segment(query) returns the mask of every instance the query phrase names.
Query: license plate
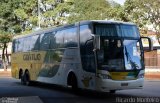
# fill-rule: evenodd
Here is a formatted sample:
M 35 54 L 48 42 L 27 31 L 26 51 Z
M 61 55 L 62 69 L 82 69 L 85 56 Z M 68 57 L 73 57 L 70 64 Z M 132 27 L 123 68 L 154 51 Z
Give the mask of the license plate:
M 121 86 L 128 86 L 128 83 L 121 83 Z

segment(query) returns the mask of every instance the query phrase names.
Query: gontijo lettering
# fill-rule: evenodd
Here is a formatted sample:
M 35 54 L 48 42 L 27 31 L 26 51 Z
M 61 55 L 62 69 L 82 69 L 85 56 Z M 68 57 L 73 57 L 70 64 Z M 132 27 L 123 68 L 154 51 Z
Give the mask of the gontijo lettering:
M 23 56 L 23 60 L 27 60 L 25 61 L 32 60 L 41 60 L 41 55 L 39 54 L 24 54 Z

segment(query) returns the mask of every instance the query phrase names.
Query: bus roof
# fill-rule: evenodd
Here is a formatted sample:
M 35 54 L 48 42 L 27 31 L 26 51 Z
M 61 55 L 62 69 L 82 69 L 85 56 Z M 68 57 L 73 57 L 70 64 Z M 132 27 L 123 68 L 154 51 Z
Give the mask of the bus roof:
M 14 39 L 16 39 L 30 36 L 40 34 L 47 32 L 51 32 L 51 31 L 59 29 L 59 30 L 65 28 L 77 25 L 77 24 L 81 25 L 90 24 L 96 23 L 105 24 L 119 24 L 132 25 L 136 25 L 133 23 L 119 21 L 107 20 L 86 20 L 84 21 L 76 22 L 75 24 L 71 24 L 60 26 L 62 25 L 58 26 L 52 27 L 46 29 L 42 29 L 38 31 L 35 31 L 29 34 L 23 35 L 19 35 L 13 38 Z
M 99 23 L 104 24 L 102 23 L 107 24 L 121 24 L 132 25 L 136 25 L 136 24 L 129 22 L 116 21 L 110 20 L 85 20 L 87 21 L 82 21 L 81 20 L 80 25 L 92 23 Z

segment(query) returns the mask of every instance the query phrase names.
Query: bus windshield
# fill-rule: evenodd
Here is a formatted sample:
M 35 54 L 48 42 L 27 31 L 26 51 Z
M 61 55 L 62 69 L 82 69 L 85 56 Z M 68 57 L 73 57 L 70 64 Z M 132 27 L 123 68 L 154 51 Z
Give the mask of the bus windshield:
M 138 70 L 143 68 L 143 58 L 142 47 L 140 39 L 140 35 L 137 26 L 132 24 L 102 24 L 98 23 L 94 25 L 95 31 L 94 29 L 94 34 L 100 36 L 101 45 L 101 49 L 97 52 L 98 68 L 103 69 L 111 70 L 113 71 L 134 70 Z
M 142 61 L 143 55 L 141 55 L 142 53 L 142 51 L 140 47 L 141 44 L 140 44 L 139 40 L 132 40 L 114 39 L 108 39 L 104 37 L 101 37 L 101 48 L 98 52 L 97 50 L 98 64 L 99 68 L 104 70 L 115 71 L 131 70 L 135 70 L 142 69 L 143 62 Z
M 109 37 L 118 37 L 122 38 L 120 37 L 127 38 L 138 38 L 140 37 L 137 26 L 135 25 L 120 24 L 95 24 L 94 28 L 95 26 L 95 29 L 94 34 L 97 35 Z

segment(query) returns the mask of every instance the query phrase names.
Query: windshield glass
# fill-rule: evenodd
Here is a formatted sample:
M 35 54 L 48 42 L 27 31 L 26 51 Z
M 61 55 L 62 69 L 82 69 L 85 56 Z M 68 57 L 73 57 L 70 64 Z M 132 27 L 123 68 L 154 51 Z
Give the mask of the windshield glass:
M 94 34 L 97 35 L 108 37 L 118 37 L 122 38 L 120 37 L 131 38 L 139 38 L 140 36 L 139 37 L 139 32 L 137 26 L 135 25 L 119 24 L 95 24 L 95 29 Z
M 142 69 L 142 62 L 140 43 L 138 40 L 130 40 L 112 39 L 106 39 L 103 37 L 101 37 L 101 49 L 98 51 L 97 52 L 98 68 L 105 70 L 118 71 L 129 70 Z
M 141 55 L 140 42 L 137 40 L 125 40 L 123 41 L 124 47 L 124 51 L 125 57 L 124 55 L 125 59 L 125 66 L 126 70 L 128 70 L 141 69 L 142 67 L 142 60 Z
M 124 59 L 123 54 L 123 48 L 121 40 L 111 39 L 101 39 L 101 49 L 97 52 L 98 54 L 98 61 L 101 69 L 110 70 L 124 70 L 124 62 L 123 57 Z

